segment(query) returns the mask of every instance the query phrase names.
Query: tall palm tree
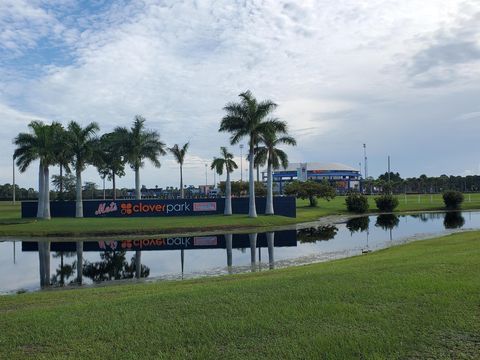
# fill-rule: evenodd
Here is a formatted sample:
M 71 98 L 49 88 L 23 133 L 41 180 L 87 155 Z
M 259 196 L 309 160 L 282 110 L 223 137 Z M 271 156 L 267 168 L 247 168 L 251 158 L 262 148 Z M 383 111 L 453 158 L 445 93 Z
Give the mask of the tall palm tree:
M 182 198 L 184 197 L 183 178 L 183 165 L 185 156 L 187 151 L 189 147 L 189 142 L 187 142 L 187 143 L 183 145 L 184 146 L 180 148 L 178 144 L 176 144 L 172 147 L 167 149 L 172 153 L 172 154 L 175 158 L 175 159 L 180 166 L 180 197 Z
M 14 143 L 17 147 L 14 153 L 14 157 L 16 160 L 16 164 L 19 168 L 20 172 L 24 172 L 30 165 L 32 161 L 39 160 L 39 192 L 37 214 L 37 218 L 50 219 L 49 177 L 49 167 L 57 162 L 56 155 L 59 144 L 58 140 L 61 129 L 61 124 L 54 122 L 50 125 L 46 125 L 40 121 L 33 121 L 28 125 L 32 133 L 21 133 L 14 139 Z
M 255 202 L 254 167 L 254 149 L 259 140 L 259 136 L 268 129 L 273 129 L 276 133 L 286 132 L 286 124 L 274 118 L 269 118 L 269 116 L 278 105 L 269 100 L 257 101 L 250 91 L 239 94 L 241 101 L 238 103 L 229 103 L 223 109 L 228 113 L 223 118 L 220 125 L 219 131 L 231 133 L 230 141 L 232 145 L 237 144 L 243 137 L 248 137 L 249 145 L 249 217 L 257 217 Z
M 149 159 L 156 167 L 160 167 L 159 156 L 166 154 L 165 145 L 160 139 L 160 137 L 157 131 L 147 130 L 145 128 L 145 119 L 141 116 L 137 115 L 134 120 L 133 126 L 129 129 L 122 127 L 116 128 L 115 131 L 122 136 L 123 151 L 127 161 L 135 172 L 135 199 L 141 199 L 140 176 L 140 169 L 144 164 L 143 159 Z
M 273 128 L 268 131 L 260 135 L 260 144 L 264 144 L 258 147 L 255 156 L 255 161 L 258 165 L 267 163 L 267 191 L 266 214 L 269 215 L 274 215 L 273 198 L 273 177 L 272 170 L 276 170 L 283 166 L 284 170 L 288 165 L 288 157 L 286 153 L 277 147 L 279 144 L 283 144 L 295 146 L 297 141 L 293 137 L 286 135 L 278 137 Z
M 72 164 L 75 171 L 76 181 L 76 217 L 83 217 L 82 181 L 81 174 L 89 163 L 93 162 L 93 154 L 95 150 L 95 138 L 96 132 L 100 129 L 97 123 L 93 122 L 82 128 L 82 126 L 75 121 L 71 121 L 68 125 L 68 142 L 72 156 Z
M 225 202 L 225 206 L 224 215 L 232 215 L 231 192 L 231 187 L 230 174 L 233 170 L 238 168 L 237 164 L 234 162 L 232 153 L 229 153 L 226 147 L 221 147 L 221 157 L 217 158 L 215 157 L 211 165 L 211 169 L 215 169 L 216 172 L 221 176 L 225 167 L 226 173 L 226 179 Z
M 64 188 L 65 182 L 64 171 L 65 169 L 66 174 L 70 174 L 70 168 L 69 166 L 72 159 L 72 155 L 71 150 L 68 143 L 68 133 L 62 126 L 59 132 L 57 140 L 58 142 L 58 149 L 56 153 L 56 157 L 57 163 L 59 167 L 60 173 L 58 178 L 59 184 L 59 199 L 64 201 Z
M 109 181 L 112 181 L 113 200 L 116 200 L 116 178 L 121 177 L 125 175 L 125 163 L 126 159 L 121 150 L 123 146 L 121 134 L 115 132 L 103 134 L 96 142 L 95 146 L 97 150 L 94 156 L 93 161 L 103 179 L 107 177 Z

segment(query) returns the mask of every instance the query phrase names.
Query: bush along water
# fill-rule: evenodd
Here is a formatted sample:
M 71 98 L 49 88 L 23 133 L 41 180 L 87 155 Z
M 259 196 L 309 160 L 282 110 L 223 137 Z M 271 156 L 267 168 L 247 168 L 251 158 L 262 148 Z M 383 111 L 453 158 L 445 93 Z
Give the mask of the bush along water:
M 399 202 L 397 198 L 390 194 L 385 194 L 375 198 L 375 202 L 378 209 L 383 212 L 392 212 L 399 204 Z
M 368 197 L 358 192 L 351 192 L 347 194 L 345 201 L 347 206 L 347 210 L 350 212 L 360 213 L 364 213 L 368 210 L 369 206 L 368 201 Z
M 458 191 L 447 191 L 443 193 L 443 200 L 445 204 L 445 207 L 450 210 L 455 209 L 459 209 L 464 199 L 464 197 L 462 193 Z

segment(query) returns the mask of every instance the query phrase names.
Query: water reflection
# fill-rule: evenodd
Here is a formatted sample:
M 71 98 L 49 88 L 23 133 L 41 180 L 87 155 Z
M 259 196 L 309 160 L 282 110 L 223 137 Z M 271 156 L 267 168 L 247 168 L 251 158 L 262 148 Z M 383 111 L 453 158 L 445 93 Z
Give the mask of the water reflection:
M 393 214 L 382 214 L 378 216 L 376 220 L 375 226 L 382 228 L 384 230 L 390 230 L 395 228 L 398 227 L 400 220 L 398 216 Z
M 444 217 L 444 222 L 443 222 L 446 229 L 455 229 L 463 227 L 465 223 L 465 219 L 462 215 L 461 212 L 453 211 L 455 212 L 447 212 Z
M 311 227 L 298 230 L 297 235 L 298 240 L 302 243 L 308 243 L 320 241 L 327 241 L 333 239 L 336 235 L 338 231 L 337 227 L 333 225 L 324 225 L 316 227 Z
M 348 220 L 346 224 L 347 229 L 349 229 L 351 233 L 352 234 L 356 232 L 363 232 L 368 230 L 369 228 L 370 218 L 366 216 L 361 216 L 363 217 L 356 217 Z
M 440 233 L 446 229 L 457 229 L 467 226 L 471 228 L 480 227 L 480 212 L 470 213 L 465 219 L 459 211 L 450 213 L 397 216 L 386 214 L 351 219 L 345 224 L 311 226 L 294 230 L 263 233 L 187 236 L 161 238 L 153 236 L 142 239 L 53 242 L 48 241 L 32 242 L 22 242 L 22 253 L 15 254 L 15 242 L 0 242 L 0 293 L 18 289 L 39 289 L 50 285 L 57 286 L 79 283 L 89 284 L 102 281 L 146 277 L 159 277 L 167 279 L 180 279 L 209 274 L 226 274 L 275 268 L 361 254 L 402 242 L 405 238 L 424 233 Z M 268 264 L 266 254 L 263 264 L 261 256 L 262 247 L 268 254 Z M 14 250 L 11 262 L 11 246 Z

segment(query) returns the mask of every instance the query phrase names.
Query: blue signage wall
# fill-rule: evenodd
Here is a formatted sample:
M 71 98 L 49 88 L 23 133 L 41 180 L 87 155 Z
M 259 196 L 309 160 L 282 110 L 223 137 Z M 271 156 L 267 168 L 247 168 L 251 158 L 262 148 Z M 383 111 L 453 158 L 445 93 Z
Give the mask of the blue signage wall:
M 223 214 L 224 210 L 224 199 L 187 199 L 165 200 L 156 200 L 147 199 L 143 200 L 99 200 L 83 201 L 83 217 L 134 217 L 193 216 L 202 215 Z M 275 214 L 290 217 L 296 217 L 296 203 L 294 197 L 274 197 L 274 202 Z M 75 201 L 52 201 L 50 207 L 52 217 L 75 217 Z M 234 214 L 248 214 L 249 203 L 248 198 L 232 198 L 232 210 Z M 24 201 L 21 208 L 22 218 L 31 218 L 36 217 L 37 209 L 37 201 Z M 265 214 L 266 200 L 263 196 L 256 199 L 256 204 L 257 214 Z

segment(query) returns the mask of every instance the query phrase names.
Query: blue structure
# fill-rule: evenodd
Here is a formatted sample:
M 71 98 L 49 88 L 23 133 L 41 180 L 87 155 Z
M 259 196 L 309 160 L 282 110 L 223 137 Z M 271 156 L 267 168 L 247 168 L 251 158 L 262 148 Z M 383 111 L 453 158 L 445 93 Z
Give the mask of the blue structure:
M 361 175 L 359 170 L 343 164 L 337 163 L 290 163 L 287 169 L 280 169 L 273 172 L 273 182 L 275 191 L 282 193 L 284 185 L 287 183 L 294 180 L 304 181 L 311 180 L 320 182 L 327 179 L 336 189 L 340 194 L 352 189 L 360 190 L 360 185 Z M 267 173 L 262 173 L 263 181 L 267 181 Z

